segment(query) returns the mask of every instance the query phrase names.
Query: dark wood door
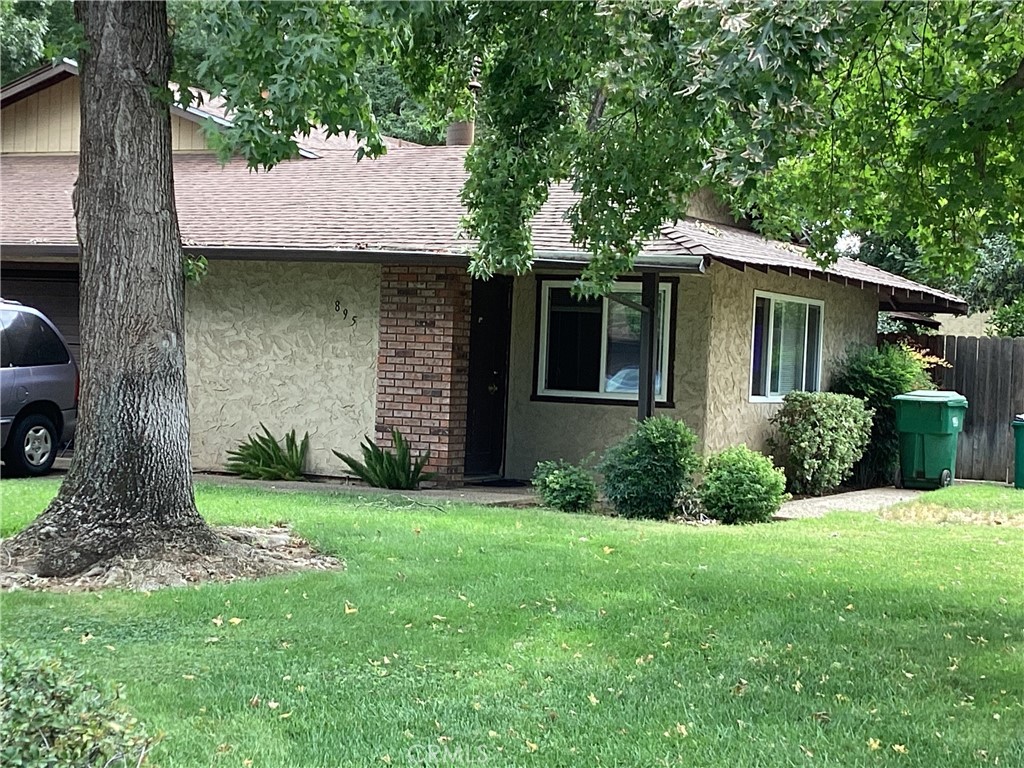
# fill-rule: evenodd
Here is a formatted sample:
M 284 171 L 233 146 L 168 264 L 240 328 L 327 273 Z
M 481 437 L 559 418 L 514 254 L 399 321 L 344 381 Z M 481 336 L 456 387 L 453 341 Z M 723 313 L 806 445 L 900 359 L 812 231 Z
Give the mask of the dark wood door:
M 501 473 L 504 453 L 511 317 L 512 279 L 496 275 L 487 281 L 473 280 L 472 293 L 465 472 L 467 476 L 493 476 Z

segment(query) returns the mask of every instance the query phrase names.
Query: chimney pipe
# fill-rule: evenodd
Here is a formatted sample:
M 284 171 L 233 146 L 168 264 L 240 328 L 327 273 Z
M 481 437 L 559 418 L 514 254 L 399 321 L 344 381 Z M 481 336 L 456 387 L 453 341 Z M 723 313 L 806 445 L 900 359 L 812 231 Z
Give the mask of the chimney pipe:
M 471 121 L 457 121 L 449 124 L 446 131 L 446 146 L 469 146 L 473 144 L 475 131 L 475 123 Z

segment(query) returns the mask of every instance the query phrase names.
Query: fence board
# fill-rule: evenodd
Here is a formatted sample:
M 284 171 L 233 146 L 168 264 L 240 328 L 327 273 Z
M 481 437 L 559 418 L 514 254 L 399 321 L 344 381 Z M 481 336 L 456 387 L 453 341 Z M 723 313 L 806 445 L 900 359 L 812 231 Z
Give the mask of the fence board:
M 976 478 L 973 469 L 974 447 L 974 424 L 979 421 L 977 410 L 973 405 L 975 398 L 975 374 L 977 370 L 978 350 L 979 339 L 975 337 L 957 337 L 956 346 L 956 358 L 954 362 L 954 389 L 968 399 L 969 405 L 965 419 L 964 430 L 959 439 L 957 467 L 957 475 L 964 478 Z
M 975 417 L 969 437 L 972 447 L 972 465 L 970 471 L 972 477 L 985 477 L 987 465 L 994 458 L 993 453 L 996 447 L 990 439 L 996 437 L 993 421 L 994 417 L 994 386 L 993 355 L 996 338 L 979 338 L 977 363 L 973 378 L 968 371 L 968 379 L 972 378 L 973 397 L 968 400 L 974 407 Z

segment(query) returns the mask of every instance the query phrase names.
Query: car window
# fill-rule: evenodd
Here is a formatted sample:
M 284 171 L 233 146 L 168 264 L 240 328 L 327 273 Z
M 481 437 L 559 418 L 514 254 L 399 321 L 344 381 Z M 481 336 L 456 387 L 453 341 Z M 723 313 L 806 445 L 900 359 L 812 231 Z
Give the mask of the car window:
M 56 334 L 42 318 L 30 313 L 4 310 L 0 312 L 3 338 L 2 343 L 2 365 L 19 367 L 62 364 L 70 362 L 68 352 Z

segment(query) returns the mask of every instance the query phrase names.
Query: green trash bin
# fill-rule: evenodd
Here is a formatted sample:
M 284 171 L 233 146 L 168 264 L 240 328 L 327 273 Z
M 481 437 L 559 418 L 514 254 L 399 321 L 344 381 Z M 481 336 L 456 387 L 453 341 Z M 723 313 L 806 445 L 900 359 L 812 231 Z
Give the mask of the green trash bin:
M 893 397 L 896 414 L 896 425 L 899 436 L 900 469 L 897 484 L 902 487 L 932 489 L 950 485 L 955 477 L 958 437 L 963 428 L 968 403 L 964 395 L 951 391 L 918 390 Z
M 1015 489 L 1024 489 L 1024 414 L 1018 414 L 1011 424 L 1014 432 L 1015 442 L 1014 485 Z

